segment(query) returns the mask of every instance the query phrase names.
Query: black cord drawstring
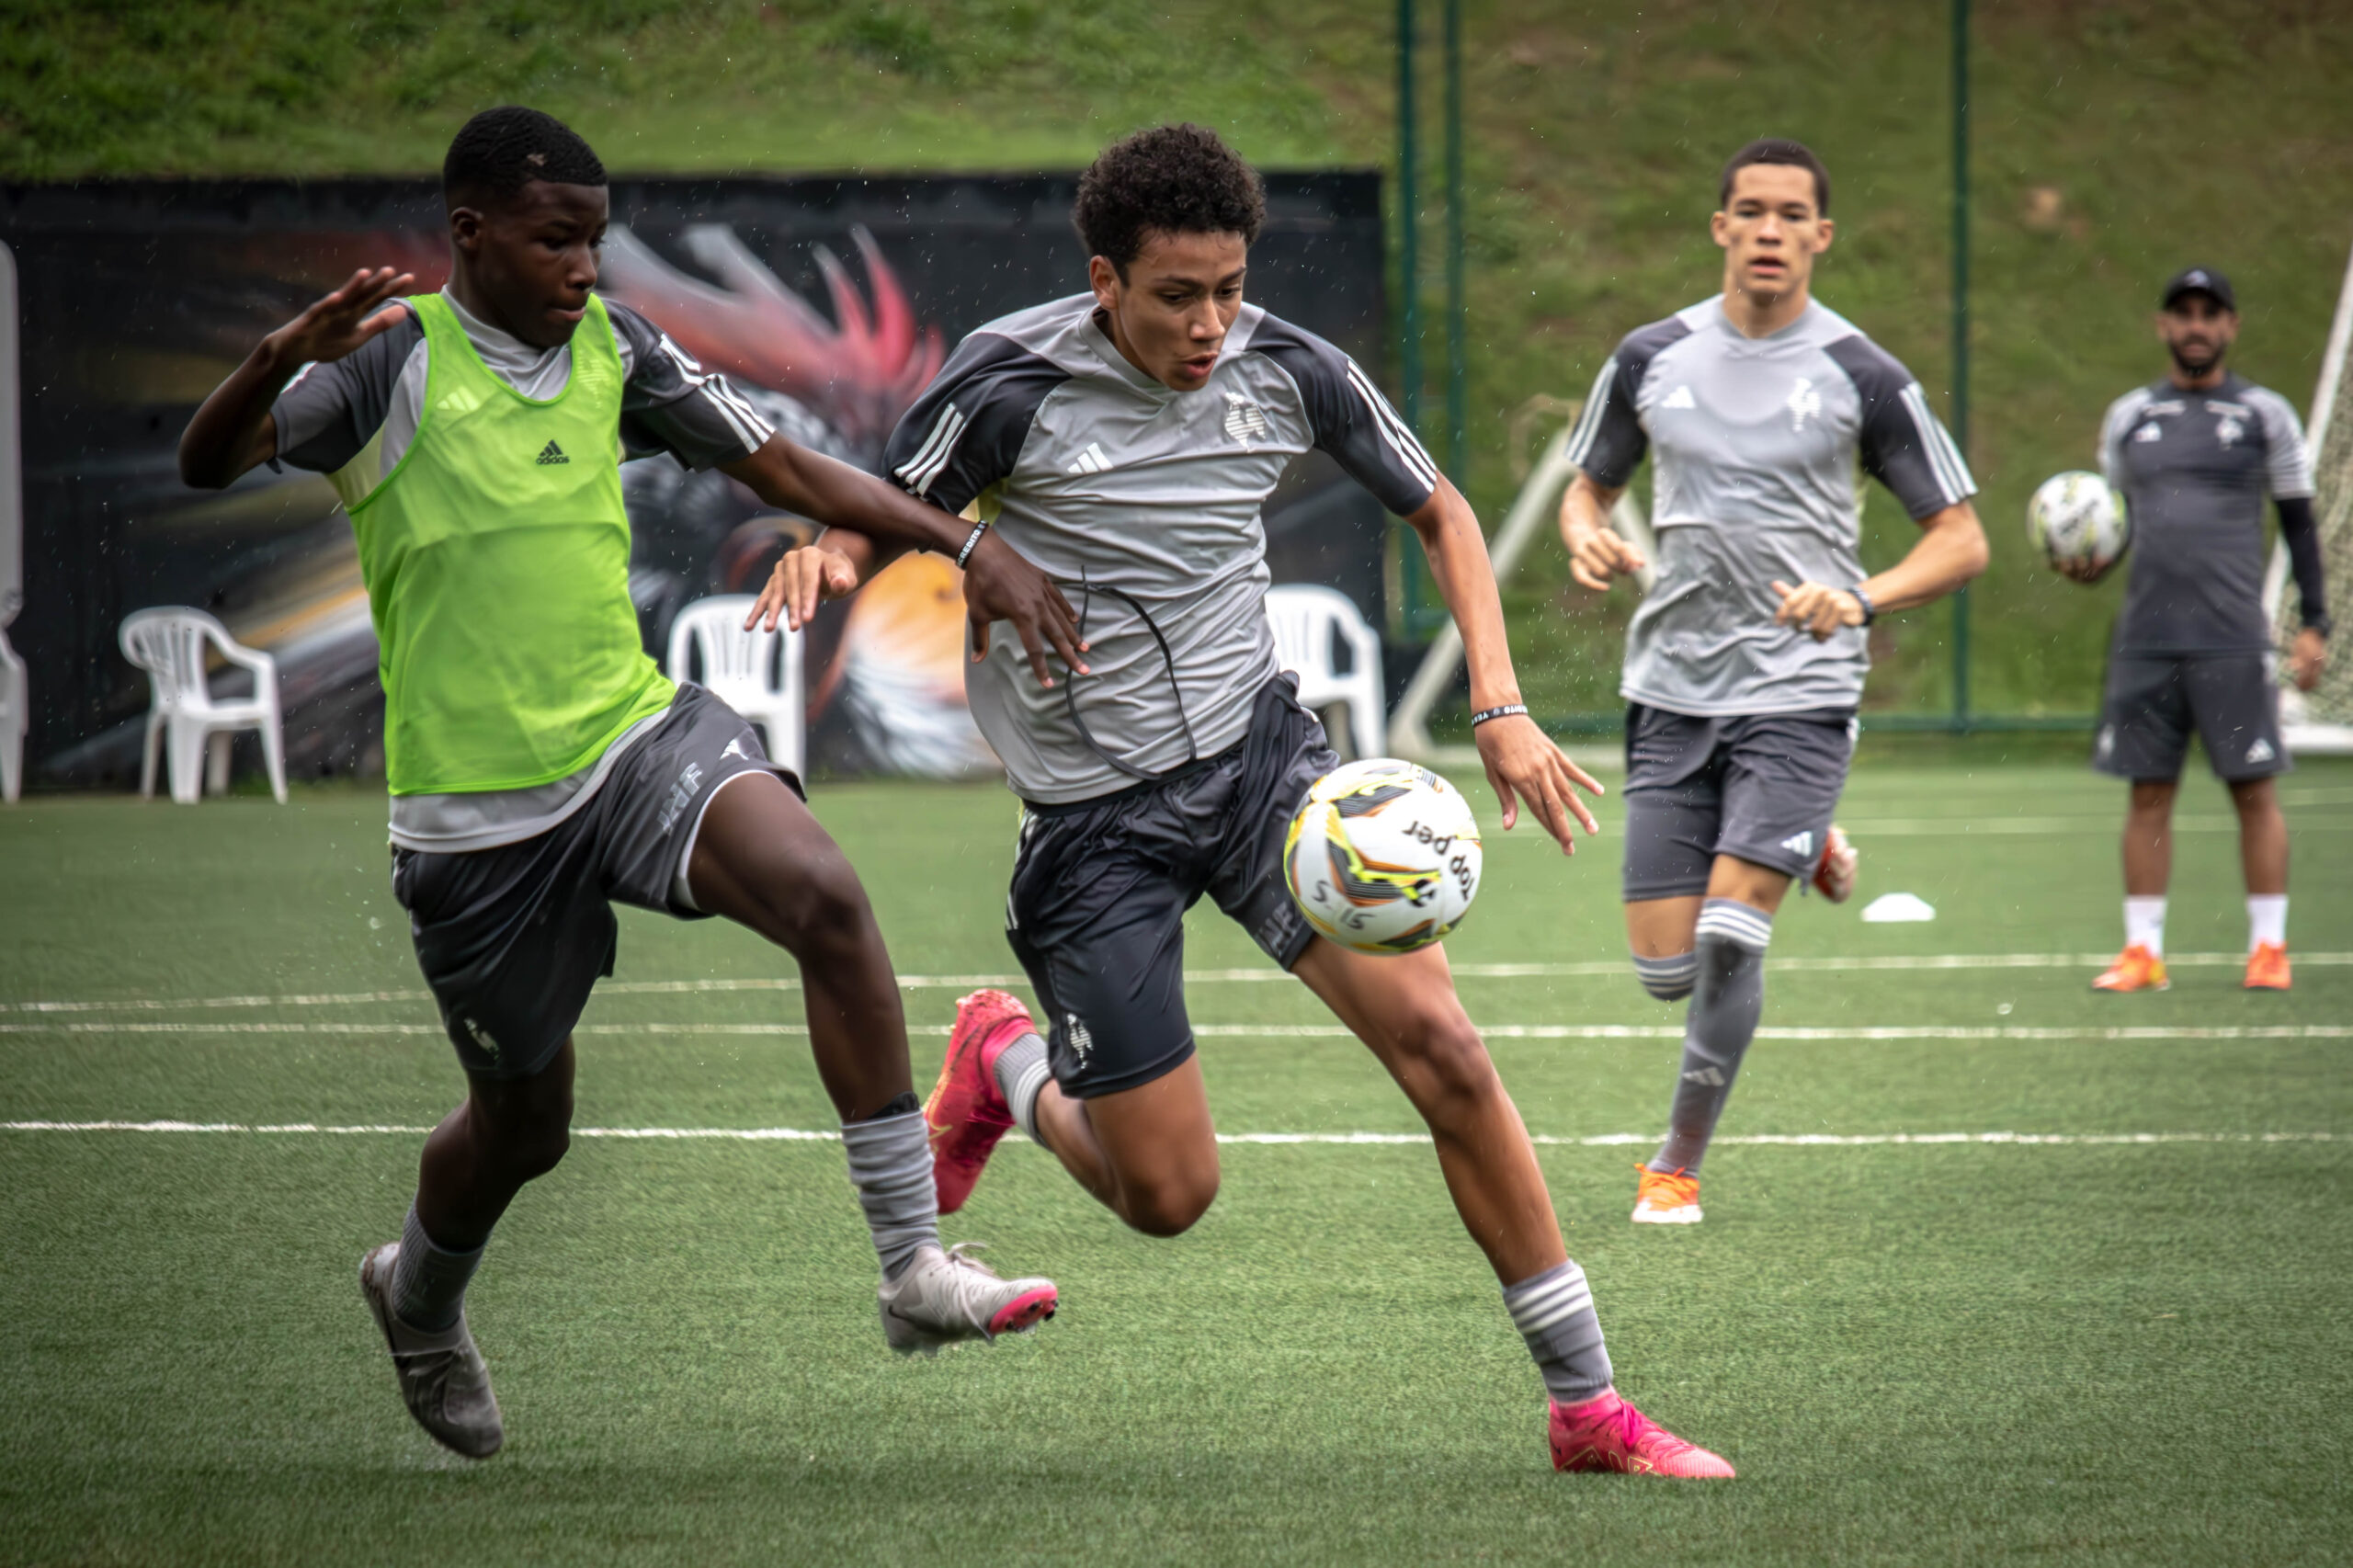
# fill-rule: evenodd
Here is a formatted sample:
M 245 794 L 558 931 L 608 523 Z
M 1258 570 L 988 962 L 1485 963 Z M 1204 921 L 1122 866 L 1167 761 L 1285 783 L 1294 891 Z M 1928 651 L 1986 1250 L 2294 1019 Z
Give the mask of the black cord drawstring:
M 1188 756 L 1175 767 L 1158 774 L 1142 769 L 1114 755 L 1095 738 L 1079 712 L 1076 698 L 1076 671 L 1066 674 L 1063 688 L 1067 712 L 1083 743 L 1101 760 L 1122 774 L 1145 783 L 1157 782 L 1199 760 L 1198 742 L 1186 713 L 1172 652 L 1155 620 L 1134 597 L 1117 587 L 1093 585 L 1083 571 L 1079 585 L 1083 595 L 1079 619 L 1080 638 L 1085 641 L 1092 593 L 1099 590 L 1126 603 L 1140 617 L 1161 652 L 1179 724 L 1188 744 Z

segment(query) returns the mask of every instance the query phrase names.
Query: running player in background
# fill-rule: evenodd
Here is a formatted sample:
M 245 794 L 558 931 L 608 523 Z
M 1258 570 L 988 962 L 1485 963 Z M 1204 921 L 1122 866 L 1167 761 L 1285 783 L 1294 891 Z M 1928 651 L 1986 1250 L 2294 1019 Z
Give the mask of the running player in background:
M 1353 953 L 1312 934 L 1287 891 L 1280 860 L 1287 827 L 1311 785 L 1338 762 L 1279 664 L 1268 621 L 1262 506 L 1292 460 L 1321 449 L 1415 529 L 1462 635 L 1472 685 L 1474 739 L 1509 829 L 1523 804 L 1569 852 L 1573 820 L 1595 827 L 1574 790 L 1597 787 L 1525 715 L 1509 657 L 1499 600 L 1477 518 L 1356 364 L 1331 345 L 1243 301 L 1247 253 L 1265 214 L 1258 176 L 1210 131 L 1188 125 L 1143 131 L 1106 150 L 1082 179 L 1075 210 L 1092 290 L 991 323 L 967 338 L 899 426 L 887 453 L 894 478 L 946 515 L 970 517 L 964 550 L 999 535 L 1046 570 L 1079 605 L 1090 669 L 1054 693 L 1032 687 L 1008 648 L 977 646 L 967 681 L 971 709 L 1025 805 L 1006 914 L 1009 940 L 1034 985 L 1048 1031 L 1002 991 L 966 997 L 929 1107 L 942 1210 L 960 1208 L 1002 1133 L 1017 1124 L 1121 1220 L 1149 1235 L 1178 1235 L 1202 1216 L 1220 1187 L 1218 1147 L 1182 990 L 1183 915 L 1205 892 L 1368 1044 L 1426 1119 L 1459 1214 L 1492 1265 L 1552 1399 L 1548 1434 L 1557 1468 L 1729 1478 L 1731 1466 L 1650 1422 L 1617 1394 L 1586 1277 L 1568 1257 L 1529 1136 L 1455 992 L 1440 948 L 1385 958 Z M 761 602 L 800 624 L 819 600 L 848 592 L 885 557 L 858 533 L 836 531 L 781 562 Z
M 1775 915 L 1792 881 L 1804 877 L 1835 902 L 1852 892 L 1856 857 L 1831 819 L 1851 759 L 1873 618 L 1941 598 L 1982 571 L 1988 556 L 1967 467 L 1907 369 L 1810 293 L 1814 260 L 1832 243 L 1828 176 L 1815 155 L 1796 142 L 1765 139 L 1742 149 L 1725 167 L 1711 232 L 1725 254 L 1722 292 L 1629 335 L 1602 369 L 1568 449 L 1577 467 L 1559 517 L 1576 582 L 1597 592 L 1647 564 L 1635 546 L 1610 529 L 1608 513 L 1648 450 L 1654 450 L 1653 518 L 1659 557 L 1655 582 L 1631 622 L 1621 690 L 1628 702 L 1624 900 L 1634 968 L 1643 986 L 1662 1001 L 1691 997 L 1666 1140 L 1640 1173 L 1636 1222 L 1699 1221 L 1698 1169 L 1762 1012 L 1764 957 Z M 1867 577 L 1859 560 L 1858 460 L 1904 504 L 1922 533 L 1902 562 Z
M 859 881 L 745 722 L 699 686 L 674 686 L 644 653 L 627 584 L 631 538 L 617 463 L 665 451 L 694 468 L 720 467 L 774 506 L 908 543 L 953 548 L 961 528 L 870 476 L 784 442 L 719 376 L 706 374 L 644 318 L 592 294 L 609 207 L 604 168 L 585 142 L 546 114 L 511 107 L 477 114 L 454 139 L 443 170 L 453 266 L 442 293 L 393 301 L 411 277 L 367 270 L 266 338 L 199 411 L 181 441 L 181 472 L 189 484 L 220 488 L 265 460 L 329 473 L 351 517 L 381 652 L 394 890 L 468 1083 L 467 1098 L 427 1138 L 403 1236 L 362 1259 L 360 1281 L 414 1419 L 447 1448 L 476 1459 L 497 1451 L 504 1425 L 464 1313 L 464 1293 L 494 1224 L 521 1187 L 563 1158 L 573 1108 L 574 1024 L 616 953 L 615 900 L 687 919 L 723 914 L 778 943 L 800 963 L 812 1045 L 882 1266 L 880 1309 L 890 1346 L 904 1352 L 1030 1326 L 1056 1305 L 1050 1281 L 1002 1279 L 938 1241 L 930 1162 L 893 972 Z M 975 617 L 1006 615 L 1075 656 L 1070 608 L 1031 565 L 997 542 L 965 580 Z
M 2240 325 L 2232 285 L 2221 272 L 2193 267 L 2167 282 L 2155 327 L 2173 361 L 2168 377 L 2124 394 L 2109 408 L 2100 435 L 2101 470 L 2128 509 L 2131 545 L 2125 604 L 2114 638 L 2093 766 L 2131 784 L 2122 846 L 2126 949 L 2092 984 L 2109 993 L 2168 988 L 2163 938 L 2171 859 L 2171 815 L 2193 727 L 2237 809 L 2249 927 L 2245 988 L 2286 991 L 2291 983 L 2286 937 L 2289 839 L 2273 780 L 2290 767 L 2278 720 L 2278 693 L 2267 666 L 2273 642 L 2261 602 L 2266 551 L 2261 506 L 2269 492 L 2301 594 L 2301 628 L 2289 654 L 2290 677 L 2310 691 L 2323 672 L 2329 631 L 2310 468 L 2297 415 L 2285 399 L 2229 371 L 2226 359 Z M 2077 569 L 2069 574 L 2088 582 L 2101 574 Z

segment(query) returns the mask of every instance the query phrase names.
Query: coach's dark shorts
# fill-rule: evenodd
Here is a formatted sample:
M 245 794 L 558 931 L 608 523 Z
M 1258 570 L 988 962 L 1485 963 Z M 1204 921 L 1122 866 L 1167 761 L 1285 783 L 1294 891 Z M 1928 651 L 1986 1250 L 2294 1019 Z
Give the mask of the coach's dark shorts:
M 1083 802 L 1026 808 L 1007 906 L 1008 939 L 1030 980 L 1049 1025 L 1050 1065 L 1063 1092 L 1083 1098 L 1138 1087 L 1178 1067 L 1195 1050 L 1182 989 L 1183 915 L 1205 892 L 1283 969 L 1290 968 L 1313 936 L 1285 888 L 1280 855 L 1289 823 L 1315 780 L 1339 765 L 1316 718 L 1295 702 L 1296 682 L 1284 675 L 1259 690 L 1245 740 L 1169 778 Z
M 393 894 L 408 912 L 419 962 L 465 1070 L 495 1078 L 523 1078 L 541 1071 L 574 1028 L 597 978 L 612 974 L 618 931 L 612 900 L 689 919 L 704 916 L 673 903 L 672 889 L 705 805 L 721 784 L 742 772 L 774 772 L 798 791 L 798 778 L 767 761 L 753 729 L 726 704 L 699 686 L 682 685 L 668 712 L 618 761 L 592 798 L 546 833 L 507 846 L 461 854 L 393 849 Z
M 1858 725 L 1853 711 L 1842 710 L 1766 716 L 1694 717 L 1637 704 L 1629 707 L 1626 734 L 1626 847 L 1621 886 L 1627 902 L 1705 893 L 1715 857 L 1728 855 L 1802 879 L 1811 874 L 1819 859 L 1851 759 Z
M 2264 654 L 2250 653 L 2200 655 L 2115 654 L 2109 666 L 2101 725 L 2095 741 L 2093 767 L 2100 772 L 2136 781 L 2172 781 L 2181 774 L 2193 725 L 2203 742 L 2214 776 L 2229 782 L 2247 781 L 2285 773 L 2292 767 L 2279 728 L 2278 690 L 2267 671 Z

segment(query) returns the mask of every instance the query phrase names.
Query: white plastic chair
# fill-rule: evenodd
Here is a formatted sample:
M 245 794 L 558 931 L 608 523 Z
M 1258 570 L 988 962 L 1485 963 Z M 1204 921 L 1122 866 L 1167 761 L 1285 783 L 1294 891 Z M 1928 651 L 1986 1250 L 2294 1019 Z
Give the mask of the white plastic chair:
M 160 607 L 137 611 L 121 622 L 118 638 L 127 661 L 150 675 L 153 696 L 142 749 L 141 797 L 153 797 L 159 745 L 165 753 L 170 796 L 177 803 L 195 803 L 207 785 L 216 793 L 227 788 L 229 732 L 258 729 L 274 796 L 280 804 L 287 801 L 282 746 L 282 725 L 277 666 L 270 654 L 237 643 L 215 617 L 186 607 Z M 208 642 L 229 663 L 251 672 L 255 690 L 247 699 L 215 699 L 207 674 Z M 210 767 L 203 767 L 210 743 Z
M 706 597 L 685 606 L 673 620 L 665 670 L 674 680 L 699 682 L 761 730 L 768 759 L 799 774 L 804 770 L 804 707 L 801 635 L 787 631 L 780 618 L 777 631 L 744 631 L 744 623 L 756 600 L 750 595 Z
M 20 796 L 23 744 L 28 728 L 29 699 L 27 665 L 9 645 L 4 631 L 0 632 L 0 801 L 14 803 Z
M 1380 637 L 1347 596 L 1330 587 L 1304 584 L 1271 586 L 1265 598 L 1281 666 L 1299 675 L 1301 705 L 1318 710 L 1335 702 L 1347 705 L 1350 738 L 1358 757 L 1380 757 L 1386 750 L 1385 708 Z M 1335 633 L 1350 651 L 1350 667 L 1343 673 L 1333 658 Z

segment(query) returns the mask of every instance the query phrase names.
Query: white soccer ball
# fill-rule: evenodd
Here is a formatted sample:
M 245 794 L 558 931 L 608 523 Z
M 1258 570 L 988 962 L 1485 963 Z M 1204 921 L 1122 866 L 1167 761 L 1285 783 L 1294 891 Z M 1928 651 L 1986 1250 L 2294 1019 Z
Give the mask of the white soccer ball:
M 1368 759 L 1343 766 L 1318 780 L 1287 832 L 1283 869 L 1289 890 L 1307 921 L 1319 934 L 1351 950 L 1378 956 L 1409 951 L 1438 942 L 1461 922 L 1476 894 L 1483 858 L 1478 825 L 1466 799 L 1442 778 L 1427 769 L 1396 759 Z
M 2044 482 L 2034 494 L 2028 509 L 2028 536 L 2055 568 L 2074 564 L 2104 571 L 2122 554 L 2129 539 L 2129 527 L 2121 501 L 2099 474 L 2076 470 L 2056 475 Z

